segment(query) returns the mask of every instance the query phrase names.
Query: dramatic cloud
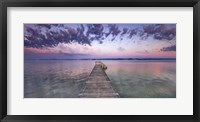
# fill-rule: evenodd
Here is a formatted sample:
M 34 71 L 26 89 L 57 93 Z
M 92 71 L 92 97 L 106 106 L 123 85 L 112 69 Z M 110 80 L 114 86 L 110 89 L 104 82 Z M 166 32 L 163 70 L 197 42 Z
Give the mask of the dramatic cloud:
M 143 32 L 141 33 L 141 37 L 145 38 L 149 38 L 147 37 L 151 36 L 155 39 L 160 40 L 171 40 L 175 38 L 176 36 L 176 28 L 175 26 L 169 27 L 169 24 L 168 26 L 164 24 L 153 24 L 151 25 L 147 25 L 143 26 Z
M 109 34 L 108 32 L 106 36 L 110 35 L 111 33 L 113 37 L 114 35 L 114 37 L 118 35 L 121 31 L 122 30 L 119 30 L 118 26 L 115 24 L 109 24 L 108 26 L 109 30 Z
M 51 25 L 49 24 L 37 24 L 38 26 L 45 27 L 49 29 L 51 28 Z
M 122 35 L 126 34 L 128 32 L 128 28 L 123 28 L 123 32 L 120 34 Z
M 176 51 L 176 45 L 171 45 L 173 46 L 165 47 L 164 47 L 161 49 L 159 50 L 164 52 L 167 51 Z
M 49 47 L 54 47 L 60 43 L 68 43 L 77 42 L 80 44 L 86 44 L 90 45 L 91 43 L 89 37 L 86 37 L 84 33 L 84 29 L 83 25 L 80 25 L 80 27 L 74 28 L 69 26 L 57 25 L 51 25 L 45 24 L 47 25 L 25 25 L 25 29 L 24 42 L 25 47 L 32 47 L 36 48 Z M 41 27 L 48 28 L 45 30 L 44 28 L 42 31 Z M 54 26 L 54 29 L 52 29 L 52 26 Z M 56 27 L 56 31 L 55 29 Z
M 134 29 L 133 29 L 131 30 L 130 31 L 129 38 L 131 38 L 138 33 L 138 30 Z
M 103 33 L 104 28 L 102 24 L 89 24 L 87 25 L 88 29 L 86 34 L 88 38 L 89 36 L 89 39 L 93 41 L 94 40 L 98 40 L 98 41 L 102 40 L 104 32 Z M 102 43 L 101 41 L 100 43 Z
M 149 37 L 153 37 L 156 40 L 175 40 L 176 36 L 176 25 L 174 24 L 137 24 L 137 28 L 136 26 L 135 28 L 133 23 L 132 26 L 120 27 L 123 25 L 121 24 L 25 24 L 24 27 L 24 46 L 26 47 L 39 48 L 50 47 L 54 47 L 58 45 L 60 43 L 70 44 L 71 43 L 77 43 L 83 45 L 89 45 L 91 46 L 92 41 L 97 41 L 100 43 L 98 44 L 103 44 L 104 40 L 113 41 L 117 41 L 117 40 L 119 36 L 121 40 L 124 39 L 132 39 L 134 36 L 139 38 L 140 39 L 145 40 L 149 38 Z

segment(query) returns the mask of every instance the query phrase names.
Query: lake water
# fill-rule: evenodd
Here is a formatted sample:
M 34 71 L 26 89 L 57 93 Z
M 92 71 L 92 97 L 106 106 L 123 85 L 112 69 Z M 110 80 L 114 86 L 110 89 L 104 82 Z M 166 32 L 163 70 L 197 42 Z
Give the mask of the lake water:
M 176 98 L 176 61 L 147 61 L 137 60 L 139 61 L 131 60 L 104 60 L 103 63 L 107 65 L 108 68 L 106 72 L 111 81 L 114 88 L 119 94 L 121 98 Z M 84 84 L 88 77 L 93 67 L 94 67 L 95 61 L 89 60 L 26 60 L 24 66 L 24 97 L 27 98 L 77 98 L 80 92 L 84 86 Z

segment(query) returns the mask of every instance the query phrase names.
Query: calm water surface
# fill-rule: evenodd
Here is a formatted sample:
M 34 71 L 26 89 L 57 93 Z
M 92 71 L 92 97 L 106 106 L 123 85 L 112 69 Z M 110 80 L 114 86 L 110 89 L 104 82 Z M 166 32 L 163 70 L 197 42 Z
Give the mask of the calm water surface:
M 107 76 L 111 79 L 114 89 L 119 93 L 120 97 L 127 98 L 176 98 L 176 61 L 145 61 L 123 60 L 104 60 L 103 63 L 107 65 L 108 69 L 106 70 Z M 83 60 L 30 60 L 25 62 L 24 67 L 24 97 L 27 98 L 77 98 L 80 92 L 84 86 L 84 84 L 92 69 L 95 61 Z

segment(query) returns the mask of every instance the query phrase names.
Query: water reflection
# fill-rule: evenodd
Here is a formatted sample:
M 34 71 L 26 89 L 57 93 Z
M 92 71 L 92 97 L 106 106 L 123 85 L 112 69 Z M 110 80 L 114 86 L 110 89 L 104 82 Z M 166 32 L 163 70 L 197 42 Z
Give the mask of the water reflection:
M 82 88 L 84 83 L 87 79 L 92 68 L 93 68 L 94 62 L 90 61 L 61 61 L 51 61 L 47 60 L 49 61 L 25 61 L 24 80 L 24 97 L 40 98 L 41 97 L 53 98 L 72 97 L 77 97 L 79 93 Z
M 129 61 L 131 60 L 123 61 L 119 61 L 115 60 L 113 61 L 103 61 L 108 67 L 106 72 L 112 82 L 113 86 L 120 95 L 120 97 L 131 98 L 172 98 L 176 97 L 176 65 L 175 61 Z M 76 98 L 83 87 L 85 82 L 91 71 L 94 65 L 94 61 L 80 60 L 48 60 L 40 61 L 42 60 L 34 60 L 30 61 L 25 61 L 24 67 L 24 97 L 27 98 Z
M 104 61 L 104 63 L 108 66 L 108 70 L 106 71 L 114 86 L 116 90 L 120 95 L 122 97 L 147 98 L 163 98 L 167 97 L 168 98 L 172 98 L 176 97 L 176 65 L 175 61 L 113 61 Z

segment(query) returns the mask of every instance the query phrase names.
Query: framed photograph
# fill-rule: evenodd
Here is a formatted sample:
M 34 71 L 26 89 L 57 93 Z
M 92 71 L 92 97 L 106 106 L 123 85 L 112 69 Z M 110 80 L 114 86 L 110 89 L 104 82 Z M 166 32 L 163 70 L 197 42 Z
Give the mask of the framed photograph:
M 127 121 L 180 121 L 195 122 L 199 121 L 199 62 L 199 13 L 200 9 L 198 0 L 139 0 L 125 0 L 109 1 L 99 0 L 95 1 L 89 0 L 79 1 L 81 0 L 41 0 L 43 1 L 33 0 L 28 1 L 20 0 L 7 0 L 1 2 L 1 19 L 0 23 L 1 31 L 0 35 L 1 39 L 1 77 L 1 109 L 0 113 L 2 121 L 40 121 L 47 120 L 62 121 L 66 120 L 81 121 L 85 120 L 102 121 L 120 120 Z

